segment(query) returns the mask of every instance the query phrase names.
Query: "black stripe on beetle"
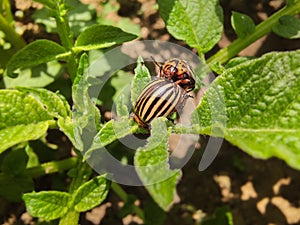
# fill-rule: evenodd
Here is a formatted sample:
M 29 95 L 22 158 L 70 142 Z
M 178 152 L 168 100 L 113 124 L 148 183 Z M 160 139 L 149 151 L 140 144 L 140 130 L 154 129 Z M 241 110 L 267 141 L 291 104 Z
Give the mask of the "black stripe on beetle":
M 156 79 L 149 83 L 143 90 L 137 99 L 134 109 L 134 120 L 138 123 L 140 127 L 147 128 L 149 124 L 154 118 L 161 117 L 168 117 L 171 113 L 175 112 L 179 112 L 183 107 L 186 100 L 190 96 L 186 94 L 184 90 L 174 82 L 170 80 L 164 79 Z

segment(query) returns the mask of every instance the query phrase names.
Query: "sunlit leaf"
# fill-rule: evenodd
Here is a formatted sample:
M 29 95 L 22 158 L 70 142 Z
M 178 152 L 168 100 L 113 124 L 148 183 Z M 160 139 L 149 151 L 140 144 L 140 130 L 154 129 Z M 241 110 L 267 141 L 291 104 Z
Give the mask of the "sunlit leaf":
M 240 64 L 227 70 L 215 80 L 203 97 L 193 116 L 194 124 L 198 121 L 201 128 L 199 131 L 209 135 L 225 137 L 230 142 L 255 157 L 266 159 L 274 156 L 284 160 L 289 165 L 294 168 L 300 169 L 300 97 L 299 93 L 300 81 L 300 51 L 292 52 L 270 53 L 258 59 L 251 60 Z
M 106 178 L 106 176 L 101 175 L 103 176 L 98 176 L 79 187 L 74 194 L 74 207 L 77 212 L 83 212 L 91 209 L 98 205 L 105 200 L 110 188 L 110 183 Z
M 40 102 L 32 96 L 26 93 L 14 90 L 0 90 L 0 105 L 1 103 L 0 112 L 0 152 L 1 152 L 14 145 L 25 141 L 38 139 L 39 138 L 46 133 L 49 125 L 54 123 L 53 117 L 51 116 Z
M 71 200 L 71 195 L 68 193 L 56 191 L 43 191 L 39 192 L 27 193 L 23 195 L 23 199 L 25 203 L 27 211 L 28 211 L 31 216 L 36 217 L 42 218 L 45 220 L 53 220 L 62 217 L 68 210 L 68 206 Z
M 195 48 L 202 53 L 204 53 L 208 51 L 220 40 L 223 28 L 223 12 L 218 0 L 158 0 L 159 7 L 159 11 L 161 16 L 164 21 L 169 32 L 176 38 L 180 40 L 184 40 L 189 46 Z
M 112 46 L 118 44 L 135 39 L 137 36 L 133 34 L 128 33 L 116 27 L 104 25 L 98 25 L 96 24 L 85 29 L 78 37 L 75 44 L 74 51 L 86 51 L 95 49 L 111 47 Z
M 174 200 L 176 193 L 176 185 L 180 176 L 180 170 L 173 170 L 169 169 L 168 158 L 169 155 L 168 150 L 168 138 L 170 134 L 167 129 L 165 122 L 165 118 L 158 118 L 153 121 L 152 124 L 151 136 L 148 138 L 148 142 L 146 146 L 141 148 L 137 149 L 134 160 L 134 164 L 139 177 L 154 200 L 163 210 L 168 210 Z
M 65 48 L 64 48 L 58 44 L 52 41 L 46 40 L 38 40 L 29 44 L 25 47 L 12 56 L 10 60 L 7 65 L 7 75 L 11 77 L 16 77 L 17 75 L 16 70 L 19 69 L 24 69 L 33 67 L 56 59 L 62 54 L 66 52 Z
M 236 12 L 233 11 L 232 14 L 231 18 L 231 22 L 232 26 L 236 33 L 239 38 L 244 38 L 249 35 L 255 31 L 255 25 L 252 19 L 248 16 L 244 14 Z
M 278 23 L 273 27 L 272 26 L 272 31 L 278 35 L 285 38 L 294 39 L 300 38 L 300 19 L 297 18 L 293 16 L 292 16 L 287 15 L 280 18 L 279 19 Z

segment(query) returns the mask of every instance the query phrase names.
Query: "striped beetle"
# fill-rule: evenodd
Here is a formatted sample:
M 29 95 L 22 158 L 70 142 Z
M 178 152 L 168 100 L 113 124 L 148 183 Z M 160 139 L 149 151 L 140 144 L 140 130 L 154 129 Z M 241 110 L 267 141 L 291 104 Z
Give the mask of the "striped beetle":
M 189 92 L 193 90 L 195 87 L 195 77 L 193 71 L 191 67 L 186 61 L 176 58 L 167 61 L 162 65 L 161 66 L 158 62 L 157 63 L 153 57 L 151 57 L 154 62 L 159 68 L 158 77 L 163 77 L 165 78 L 173 81 L 185 90 L 185 92 Z
M 186 99 L 191 96 L 185 93 L 184 89 L 183 89 L 174 82 L 163 78 L 159 78 L 150 82 L 143 90 L 137 99 L 134 109 L 134 113 L 133 117 L 140 127 L 147 129 L 149 124 L 154 118 L 161 117 L 167 117 L 173 112 L 180 112 L 184 106 Z

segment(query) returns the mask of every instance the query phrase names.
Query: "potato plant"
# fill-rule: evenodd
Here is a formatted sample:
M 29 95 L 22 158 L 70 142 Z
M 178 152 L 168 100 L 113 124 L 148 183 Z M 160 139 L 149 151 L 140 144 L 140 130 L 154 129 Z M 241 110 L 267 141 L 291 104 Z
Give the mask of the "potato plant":
M 260 38 L 272 32 L 284 38 L 295 39 L 300 37 L 300 20 L 295 16 L 300 10 L 300 0 L 287 0 L 286 5 L 281 9 L 262 22 L 256 25 L 249 16 L 236 12 L 232 12 L 231 23 L 237 37 L 229 46 L 220 50 L 207 59 L 206 54 L 219 42 L 223 29 L 223 11 L 218 0 L 157 0 L 159 12 L 170 35 L 196 51 L 200 61 L 208 65 L 218 76 L 210 85 L 192 114 L 191 126 L 175 125 L 162 118 L 155 119 L 151 125 L 150 134 L 145 145 L 135 149 L 132 162 L 137 174 L 153 201 L 148 207 L 135 205 L 131 195 L 127 194 L 119 184 L 108 179 L 108 174 L 96 175 L 87 161 L 98 151 L 105 150 L 107 146 L 121 159 L 124 153 L 112 144 L 128 135 L 148 133 L 130 119 L 130 110 L 121 97 L 116 102 L 116 110 L 119 118 L 103 122 L 100 110 L 105 101 L 99 102 L 89 96 L 90 84 L 88 73 L 90 59 L 88 53 L 93 50 L 100 49 L 104 52 L 116 46 L 140 38 L 133 32 L 125 31 L 119 27 L 105 24 L 101 16 L 94 20 L 86 20 L 79 30 L 71 13 L 88 12 L 92 19 L 95 13 L 84 4 L 73 6 L 65 0 L 35 0 L 43 5 L 42 11 L 35 14 L 35 18 L 46 25 L 49 32 L 56 32 L 60 40 L 60 44 L 47 39 L 36 40 L 27 44 L 15 31 L 11 25 L 13 21 L 9 1 L 1 0 L 2 8 L 0 16 L 0 29 L 5 41 L 11 45 L 12 49 L 0 49 L 0 61 L 3 74 L 2 88 L 0 92 L 0 150 L 1 156 L 0 195 L 12 202 L 24 202 L 30 215 L 37 218 L 50 224 L 79 224 L 80 213 L 90 210 L 105 201 L 110 190 L 114 191 L 127 205 L 122 212 L 123 216 L 133 212 L 139 216 L 145 224 L 163 224 L 164 214 L 171 208 L 176 192 L 176 186 L 180 181 L 181 169 L 171 169 L 168 162 L 169 154 L 168 138 L 172 133 L 204 135 L 223 138 L 255 158 L 266 159 L 276 156 L 294 169 L 300 170 L 300 99 L 299 95 L 300 79 L 300 51 L 270 52 L 257 58 L 245 58 L 237 57 L 238 53 Z M 60 130 L 72 143 L 74 154 L 59 160 L 52 156 L 60 154 L 53 149 L 51 154 L 41 153 L 41 148 L 51 149 L 44 137 L 52 130 Z M 135 69 L 130 91 L 133 105 L 142 88 L 152 77 L 140 56 Z M 71 181 L 62 189 L 36 191 L 34 180 L 50 174 L 62 174 L 66 174 Z M 233 224 L 229 211 L 223 210 L 216 212 L 217 217 L 207 218 L 202 224 L 213 224 L 217 221 L 227 224 Z M 66 82 L 54 91 L 48 86 L 62 79 L 63 72 L 67 73 L 71 82 Z M 207 71 L 195 72 L 198 84 Z M 83 143 L 82 136 L 86 131 L 89 137 L 89 144 Z M 36 71 L 40 76 L 33 76 Z

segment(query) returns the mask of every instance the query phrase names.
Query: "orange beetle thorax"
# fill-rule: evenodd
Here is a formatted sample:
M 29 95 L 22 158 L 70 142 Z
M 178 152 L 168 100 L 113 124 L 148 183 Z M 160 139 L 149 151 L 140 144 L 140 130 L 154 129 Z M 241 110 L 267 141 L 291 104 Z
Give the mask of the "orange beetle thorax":
M 177 59 L 176 58 L 170 60 L 166 62 L 161 66 L 160 65 L 160 70 L 158 76 L 159 77 L 163 77 L 167 79 L 171 80 L 176 83 L 181 87 L 187 92 L 188 92 L 192 91 L 195 87 L 195 81 L 193 72 L 191 68 L 187 62 L 183 60 Z

